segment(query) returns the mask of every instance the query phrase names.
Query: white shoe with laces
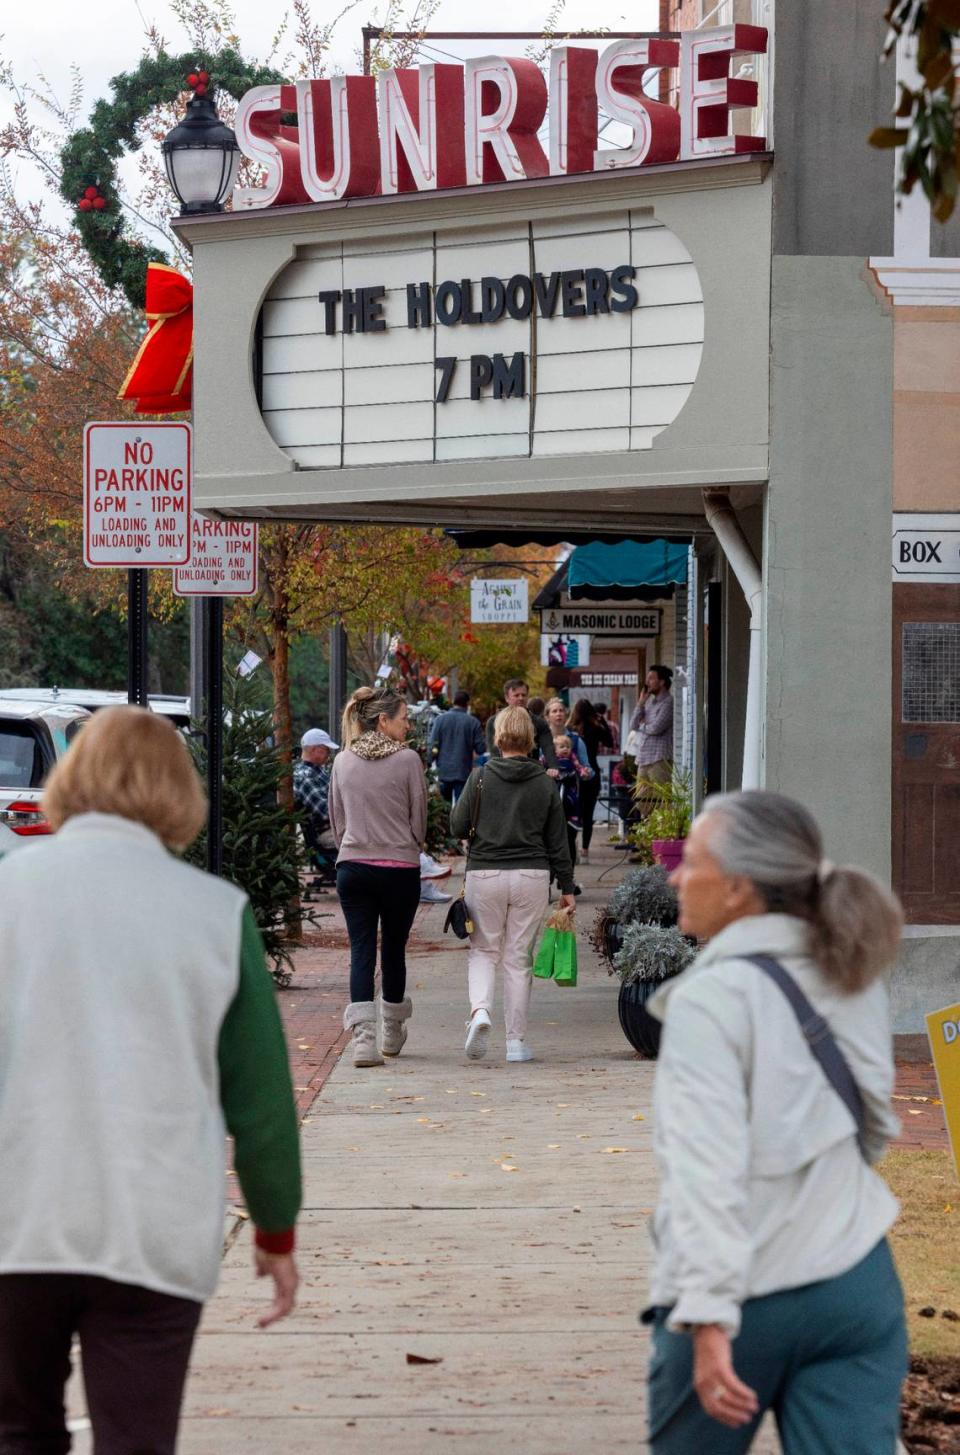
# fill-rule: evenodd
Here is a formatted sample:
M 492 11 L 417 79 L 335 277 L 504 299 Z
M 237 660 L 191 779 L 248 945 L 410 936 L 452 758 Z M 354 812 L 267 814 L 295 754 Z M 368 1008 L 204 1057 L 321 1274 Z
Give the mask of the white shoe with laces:
M 452 867 L 448 864 L 441 864 L 428 854 L 421 852 L 420 857 L 420 879 L 438 879 L 448 877 L 452 874 Z
M 534 1059 L 534 1055 L 530 1047 L 521 1039 L 508 1039 L 506 1043 L 506 1062 L 526 1062 Z
M 448 903 L 452 896 L 440 890 L 431 879 L 421 879 L 420 901 L 430 903 Z
M 486 1054 L 491 1021 L 489 1013 L 484 1009 L 479 1009 L 467 1023 L 467 1035 L 465 1045 L 465 1053 L 469 1059 L 482 1059 Z

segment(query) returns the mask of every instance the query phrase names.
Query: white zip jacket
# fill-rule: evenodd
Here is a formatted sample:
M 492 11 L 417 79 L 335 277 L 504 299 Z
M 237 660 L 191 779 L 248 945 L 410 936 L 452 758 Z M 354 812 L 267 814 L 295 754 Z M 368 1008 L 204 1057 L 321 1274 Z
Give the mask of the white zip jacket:
M 900 1129 L 891 1107 L 894 1072 L 887 989 L 882 977 L 861 993 L 846 996 L 829 983 L 807 952 L 808 926 L 796 917 L 768 914 L 740 919 L 716 935 L 685 972 L 656 991 L 648 1008 L 665 1023 L 655 1083 L 655 1150 L 663 1181 L 653 1224 L 655 1257 L 650 1306 L 672 1307 L 668 1328 L 715 1322 L 737 1335 L 743 1300 L 841 1275 L 854 1266 L 876 1245 L 896 1218 L 899 1206 L 886 1185 L 861 1156 L 853 1118 L 810 1051 L 789 1002 L 773 980 L 741 957 L 763 953 L 780 961 L 827 1021 L 858 1083 L 865 1106 L 867 1150 L 872 1164 Z
M 218 1036 L 238 986 L 243 892 L 178 861 L 146 826 L 111 815 L 88 813 L 70 819 L 57 834 L 5 857 L 0 871 L 0 1273 L 82 1272 L 194 1300 L 209 1297 L 218 1279 L 223 1231 L 225 1130 L 219 1095 Z

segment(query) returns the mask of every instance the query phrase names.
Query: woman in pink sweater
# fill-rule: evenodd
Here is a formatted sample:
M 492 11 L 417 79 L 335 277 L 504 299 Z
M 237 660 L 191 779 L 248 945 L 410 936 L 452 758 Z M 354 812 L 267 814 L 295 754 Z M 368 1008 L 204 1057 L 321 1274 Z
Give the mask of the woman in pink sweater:
M 427 797 L 424 769 L 417 752 L 405 746 L 409 727 L 406 700 L 392 688 L 361 688 L 354 692 L 341 719 L 343 750 L 334 761 L 329 792 L 330 825 L 338 848 L 337 889 L 347 926 L 351 949 L 350 1003 L 344 1015 L 345 1028 L 352 1030 L 354 1066 L 382 1065 L 383 1056 L 398 1056 L 405 1042 L 412 1005 L 406 994 L 405 948 L 420 899 L 420 852 L 426 835 Z M 379 1040 L 375 979 L 378 927 L 381 940 L 381 986 Z

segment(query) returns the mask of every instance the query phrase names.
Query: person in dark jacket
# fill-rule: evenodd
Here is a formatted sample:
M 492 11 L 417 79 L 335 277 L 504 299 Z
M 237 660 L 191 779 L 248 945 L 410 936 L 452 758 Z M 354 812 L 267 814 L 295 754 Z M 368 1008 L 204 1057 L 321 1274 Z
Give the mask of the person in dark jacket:
M 541 765 L 529 759 L 534 743 L 534 728 L 526 707 L 516 706 L 496 714 L 495 742 L 499 755 L 472 773 L 451 815 L 452 833 L 464 839 L 475 824 L 466 871 L 466 900 L 474 925 L 468 963 L 471 1017 L 467 1024 L 466 1055 L 475 1060 L 486 1054 L 498 962 L 503 966 L 507 1061 L 529 1061 L 534 1057 L 526 1039 L 534 943 L 548 905 L 551 875 L 561 887 L 561 904 L 572 909 L 575 905 L 573 873 L 561 800 Z
M 609 753 L 612 749 L 612 734 L 609 727 L 592 704 L 587 699 L 580 699 L 574 704 L 569 720 L 568 729 L 577 733 L 585 745 L 593 777 L 584 781 L 581 789 L 582 841 L 582 862 L 589 863 L 589 850 L 593 833 L 594 815 L 601 788 L 601 777 L 598 759 L 600 752 Z
M 447 802 L 454 802 L 461 792 L 473 766 L 474 756 L 482 757 L 486 751 L 483 732 L 479 720 L 468 712 L 469 694 L 462 690 L 455 694 L 452 708 L 437 717 L 431 729 L 428 746 L 431 763 L 435 758 L 441 795 Z
M 553 778 L 558 777 L 556 760 L 550 728 L 543 717 L 530 713 L 528 707 L 529 687 L 522 679 L 515 678 L 507 681 L 504 686 L 504 697 L 508 707 L 520 706 L 527 710 L 533 727 L 534 743 L 529 756 L 537 762 L 542 756 L 548 775 Z M 496 715 L 492 715 L 486 725 L 486 745 L 488 754 L 492 757 L 499 756 L 495 741 L 494 732 Z

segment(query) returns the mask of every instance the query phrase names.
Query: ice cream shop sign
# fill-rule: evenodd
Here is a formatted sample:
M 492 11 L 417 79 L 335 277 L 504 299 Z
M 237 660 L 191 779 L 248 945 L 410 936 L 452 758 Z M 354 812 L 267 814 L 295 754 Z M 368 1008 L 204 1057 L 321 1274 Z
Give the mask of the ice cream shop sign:
M 730 109 L 757 106 L 757 82 L 734 74 L 732 62 L 766 52 L 767 30 L 761 27 L 737 25 L 682 34 L 679 38 L 647 37 L 615 42 L 601 52 L 571 44 L 554 47 L 546 77 L 530 59 L 492 56 L 383 72 L 377 76 L 344 76 L 257 87 L 242 97 L 235 119 L 240 151 L 263 169 L 264 185 L 236 189 L 234 208 L 255 208 L 459 187 L 765 150 L 764 137 L 732 133 Z M 649 93 L 653 72 L 662 67 L 679 71 L 678 107 L 668 106 Z M 599 148 L 599 113 L 630 129 L 626 146 Z

